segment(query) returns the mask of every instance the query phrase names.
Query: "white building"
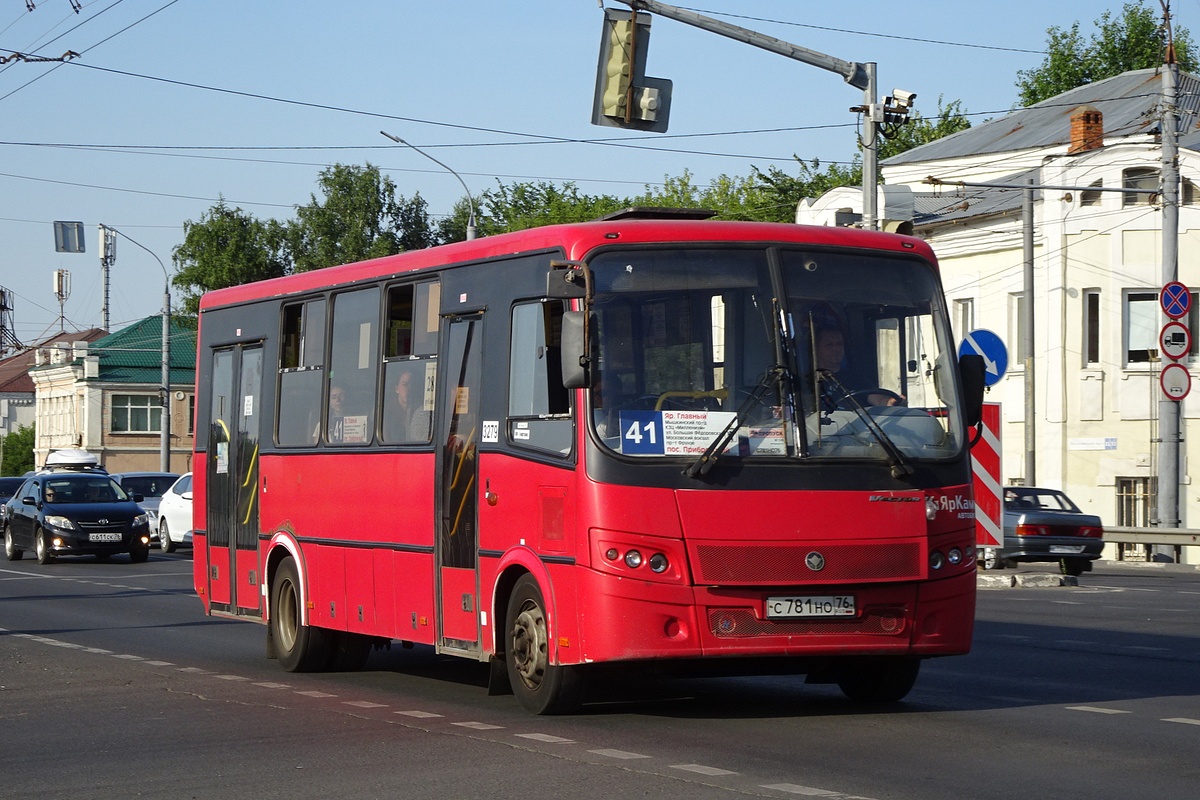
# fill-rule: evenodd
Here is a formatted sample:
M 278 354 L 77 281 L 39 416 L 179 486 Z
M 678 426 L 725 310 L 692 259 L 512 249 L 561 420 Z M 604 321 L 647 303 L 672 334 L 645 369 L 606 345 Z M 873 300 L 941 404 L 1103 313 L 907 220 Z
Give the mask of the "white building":
M 1148 525 L 1156 521 L 1157 418 L 1159 398 L 1162 261 L 1162 205 L 1157 195 L 1096 191 L 1102 188 L 1159 188 L 1162 157 L 1159 137 L 1161 80 L 1158 70 L 1138 70 L 1085 86 L 886 160 L 880 167 L 887 185 L 877 204 L 891 229 L 911 221 L 914 234 L 927 240 L 937 252 L 957 337 L 980 327 L 996 332 L 1009 346 L 1009 370 L 987 398 L 1002 403 L 1003 483 L 1021 483 L 1025 480 L 1024 356 L 1020 348 L 1020 321 L 1024 314 L 1023 189 L 953 185 L 958 182 L 1050 187 L 1033 193 L 1035 483 L 1064 490 L 1087 511 L 1099 514 L 1108 525 Z M 1181 74 L 1178 87 L 1180 190 L 1178 279 L 1192 290 L 1192 311 L 1182 320 L 1192 333 L 1193 351 L 1180 362 L 1195 376 L 1200 327 L 1196 290 L 1200 287 L 1200 209 L 1194 183 L 1200 183 L 1200 79 Z M 1181 527 L 1200 528 L 1200 488 L 1193 485 L 1191 468 L 1200 456 L 1200 412 L 1200 386 L 1182 401 L 1179 507 Z M 830 226 L 861 211 L 861 192 L 845 187 L 799 205 L 797 222 Z M 1200 561 L 1200 548 L 1185 548 L 1184 560 Z

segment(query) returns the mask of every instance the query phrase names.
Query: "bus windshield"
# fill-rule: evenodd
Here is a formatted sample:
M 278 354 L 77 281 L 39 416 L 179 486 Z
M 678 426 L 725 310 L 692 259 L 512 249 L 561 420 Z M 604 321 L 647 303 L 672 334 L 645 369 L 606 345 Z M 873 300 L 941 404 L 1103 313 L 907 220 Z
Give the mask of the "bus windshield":
M 595 315 L 600 352 L 591 398 L 591 418 L 598 438 L 611 450 L 627 456 L 697 458 L 717 444 L 720 458 L 913 460 L 956 456 L 962 445 L 952 343 L 935 270 L 924 260 L 857 251 L 756 248 L 655 249 L 611 251 L 592 258 Z

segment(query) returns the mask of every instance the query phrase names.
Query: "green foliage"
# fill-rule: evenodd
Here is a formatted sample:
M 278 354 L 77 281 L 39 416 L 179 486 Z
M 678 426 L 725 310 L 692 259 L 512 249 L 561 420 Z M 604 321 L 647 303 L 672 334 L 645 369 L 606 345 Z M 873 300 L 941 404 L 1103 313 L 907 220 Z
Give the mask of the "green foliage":
M 21 426 L 3 438 L 2 457 L 0 461 L 0 475 L 11 476 L 20 476 L 34 468 L 34 459 L 35 429 L 31 426 Z
M 939 95 L 937 103 L 937 115 L 931 118 L 924 117 L 917 111 L 910 112 L 908 122 L 885 135 L 879 149 L 879 158 L 882 160 L 972 127 L 958 99 L 944 105 L 943 97 Z
M 1144 0 L 1125 4 L 1119 17 L 1114 18 L 1111 12 L 1105 10 L 1095 22 L 1097 32 L 1087 39 L 1081 34 L 1078 20 L 1065 30 L 1056 26 L 1047 29 L 1047 54 L 1041 65 L 1032 69 L 1019 71 L 1017 83 L 1021 105 L 1029 106 L 1077 87 L 1133 70 L 1157 67 L 1164 63 L 1167 45 L 1167 33 L 1154 9 L 1146 6 Z M 1195 47 L 1186 28 L 1174 28 L 1175 55 L 1181 71 L 1196 70 Z
M 534 182 L 522 182 L 506 185 L 499 182 L 497 190 L 485 190 L 479 200 L 481 211 L 477 224 L 479 236 L 489 235 L 547 225 L 591 220 L 628 206 L 628 201 L 607 195 L 588 195 L 581 192 L 573 182 L 568 182 L 559 187 L 547 181 Z
M 335 165 L 320 172 L 318 183 L 324 196 L 322 201 L 312 194 L 309 205 L 296 207 L 297 220 L 288 227 L 288 237 L 294 270 L 300 272 L 395 254 L 408 247 L 425 247 L 434 243 L 423 200 L 417 194 L 411 201 L 397 196 L 394 182 L 369 163 L 364 167 Z
M 184 312 L 191 314 L 197 313 L 200 294 L 206 291 L 284 275 L 290 271 L 284 226 L 272 220 L 261 222 L 239 208 L 231 209 L 222 200 L 204 215 L 199 222 L 188 221 L 184 223 L 184 242 L 173 251 L 173 260 L 177 270 L 171 282 L 184 292 Z

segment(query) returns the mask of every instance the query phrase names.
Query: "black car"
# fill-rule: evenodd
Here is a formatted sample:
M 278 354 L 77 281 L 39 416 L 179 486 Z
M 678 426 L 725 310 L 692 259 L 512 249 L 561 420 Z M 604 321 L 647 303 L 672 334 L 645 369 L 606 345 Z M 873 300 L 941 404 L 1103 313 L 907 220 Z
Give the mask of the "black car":
M 1022 562 L 1057 562 L 1062 573 L 1074 576 L 1091 569 L 1091 562 L 1100 557 L 1104 545 L 1102 524 L 1099 517 L 1082 511 L 1060 490 L 1034 487 L 1004 487 L 1004 547 L 998 552 L 992 547 L 981 556 L 985 568 L 1000 568 Z
M 142 499 L 140 495 L 128 493 L 107 474 L 83 472 L 48 472 L 36 474 L 26 479 L 13 496 L 6 501 L 3 517 L 5 552 L 8 561 L 20 559 L 26 549 L 34 550 L 40 563 L 49 564 L 59 555 L 93 555 L 101 559 L 120 553 L 128 553 L 132 562 L 147 561 L 150 547 L 150 533 L 147 514 L 138 504 Z

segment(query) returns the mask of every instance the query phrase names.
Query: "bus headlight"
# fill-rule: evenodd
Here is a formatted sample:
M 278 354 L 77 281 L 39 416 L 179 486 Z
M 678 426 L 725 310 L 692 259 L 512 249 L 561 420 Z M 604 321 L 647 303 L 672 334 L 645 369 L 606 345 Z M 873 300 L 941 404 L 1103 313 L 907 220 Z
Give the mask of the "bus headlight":
M 627 566 L 635 569 L 641 566 L 643 562 L 643 558 L 639 550 L 631 549 L 626 554 L 624 560 Z
M 649 564 L 651 571 L 655 573 L 663 573 L 669 568 L 669 561 L 665 554 L 661 553 L 656 553 L 650 557 Z

